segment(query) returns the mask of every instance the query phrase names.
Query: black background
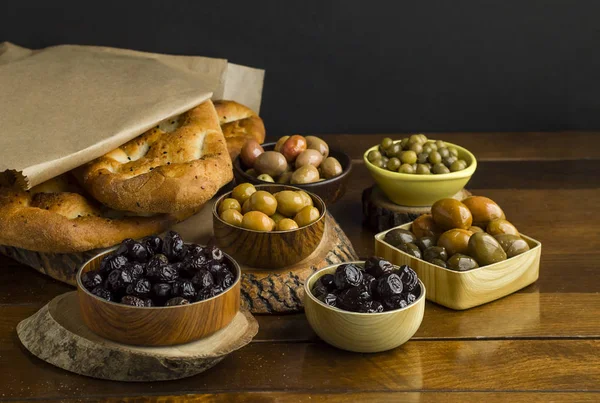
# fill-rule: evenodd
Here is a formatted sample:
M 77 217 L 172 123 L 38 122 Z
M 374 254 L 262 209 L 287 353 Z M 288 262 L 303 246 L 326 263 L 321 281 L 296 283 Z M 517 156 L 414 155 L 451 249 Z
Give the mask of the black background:
M 128 1 L 9 1 L 0 3 L 0 41 L 8 40 L 22 46 L 37 48 L 63 43 L 103 45 L 166 53 L 200 55 L 226 58 L 233 62 L 267 69 L 261 114 L 271 134 L 288 132 L 351 133 L 418 131 L 486 131 L 599 129 L 600 123 L 600 1 L 565 0 L 445 1 Z

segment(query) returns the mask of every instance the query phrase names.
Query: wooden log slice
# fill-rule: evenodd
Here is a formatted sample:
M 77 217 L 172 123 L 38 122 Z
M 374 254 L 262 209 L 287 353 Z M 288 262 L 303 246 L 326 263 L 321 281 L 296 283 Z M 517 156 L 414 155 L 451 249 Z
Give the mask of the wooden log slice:
M 375 185 L 364 190 L 362 194 L 362 201 L 364 225 L 376 232 L 380 232 L 412 221 L 422 214 L 429 213 L 431 206 L 414 207 L 408 206 L 401 206 L 390 201 L 380 188 Z M 472 195 L 468 190 L 463 189 L 452 197 L 458 200 L 462 200 Z
M 146 347 L 126 345 L 110 341 L 95 334 L 84 325 L 79 309 L 76 292 L 70 292 L 58 296 L 32 316 L 19 323 L 17 327 L 18 336 L 25 347 L 34 355 L 51 364 L 71 372 L 96 378 L 120 381 L 148 381 L 171 380 L 192 376 L 211 368 L 232 352 L 247 345 L 258 332 L 258 324 L 248 311 L 240 311 L 227 327 L 206 338 L 194 342 L 166 347 Z

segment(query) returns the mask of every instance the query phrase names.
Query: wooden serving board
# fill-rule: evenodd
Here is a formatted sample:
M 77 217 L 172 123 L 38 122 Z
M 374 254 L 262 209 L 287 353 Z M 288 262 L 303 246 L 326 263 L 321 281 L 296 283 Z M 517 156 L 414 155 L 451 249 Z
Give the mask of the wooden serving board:
M 414 207 L 398 205 L 389 200 L 380 188 L 376 185 L 363 190 L 362 200 L 364 224 L 373 231 L 380 232 L 413 221 L 419 216 L 430 212 L 431 206 Z M 472 195 L 468 190 L 463 189 L 452 197 L 458 200 L 462 200 Z
M 240 310 L 228 326 L 203 339 L 185 344 L 163 347 L 144 347 L 116 343 L 98 336 L 84 325 L 80 312 L 76 292 L 70 292 L 58 296 L 32 316 L 19 323 L 17 327 L 18 336 L 24 346 L 35 356 L 53 365 L 74 373 L 96 378 L 120 381 L 155 381 L 180 379 L 198 374 L 214 366 L 229 354 L 247 345 L 258 332 L 258 323 L 249 312 Z

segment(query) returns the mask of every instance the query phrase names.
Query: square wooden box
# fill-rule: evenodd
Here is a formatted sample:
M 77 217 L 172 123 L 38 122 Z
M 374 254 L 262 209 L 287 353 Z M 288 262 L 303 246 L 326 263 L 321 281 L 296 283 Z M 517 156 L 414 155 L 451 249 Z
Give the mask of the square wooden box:
M 411 222 L 380 233 L 375 236 L 375 255 L 386 259 L 396 265 L 406 264 L 415 270 L 427 289 L 427 299 L 431 301 L 455 310 L 464 310 L 499 299 L 531 284 L 538 279 L 541 253 L 541 243 L 521 233 L 521 237 L 530 245 L 530 250 L 524 253 L 501 262 L 471 270 L 462 272 L 446 269 L 416 258 L 394 247 L 383 240 L 387 232 L 397 228 L 411 230 Z

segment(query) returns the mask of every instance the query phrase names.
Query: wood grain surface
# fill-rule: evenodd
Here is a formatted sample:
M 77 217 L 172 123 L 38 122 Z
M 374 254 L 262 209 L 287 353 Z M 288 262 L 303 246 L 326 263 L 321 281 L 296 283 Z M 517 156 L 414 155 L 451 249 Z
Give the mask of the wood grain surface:
M 585 402 L 600 400 L 600 277 L 597 270 L 600 257 L 600 178 L 600 137 L 599 133 L 562 132 L 558 133 L 447 133 L 431 136 L 462 144 L 477 155 L 479 166 L 467 189 L 496 200 L 522 232 L 543 243 L 539 280 L 513 295 L 464 311 L 454 311 L 427 301 L 422 325 L 413 338 L 398 349 L 379 354 L 359 354 L 340 351 L 321 342 L 310 328 L 303 314 L 256 316 L 261 329 L 251 344 L 229 356 L 211 370 L 189 379 L 156 383 L 126 384 L 96 380 L 74 375 L 45 363 L 28 353 L 19 343 L 15 329 L 18 322 L 33 314 L 55 296 L 72 289 L 8 258 L 0 257 L 0 367 L 5 369 L 0 380 L 0 399 L 72 401 L 145 401 L 144 397 L 159 401 L 180 401 L 184 398 L 199 402 L 230 401 L 250 402 L 261 401 L 301 402 L 308 401 L 432 401 L 436 402 L 491 401 L 544 402 L 548 401 Z M 374 184 L 363 165 L 357 161 L 350 176 L 347 193 L 329 209 L 361 257 L 373 254 L 373 232 L 362 226 L 361 192 Z M 332 147 L 341 149 L 357 160 L 368 146 L 381 140 L 385 136 L 324 136 Z

